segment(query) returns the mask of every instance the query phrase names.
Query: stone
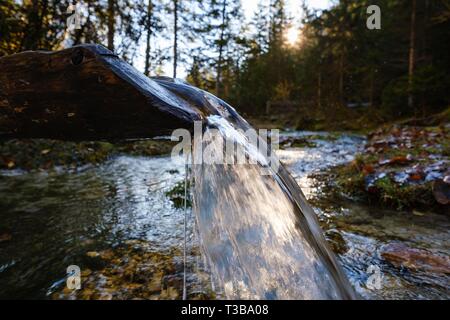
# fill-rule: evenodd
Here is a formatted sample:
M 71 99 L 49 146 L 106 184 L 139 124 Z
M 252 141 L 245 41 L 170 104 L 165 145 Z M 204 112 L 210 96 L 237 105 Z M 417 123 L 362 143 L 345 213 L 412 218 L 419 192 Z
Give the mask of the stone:
M 404 267 L 412 271 L 422 271 L 441 274 L 450 274 L 450 258 L 436 254 L 424 249 L 412 248 L 400 243 L 391 243 L 382 248 L 381 255 L 384 259 L 396 267 Z

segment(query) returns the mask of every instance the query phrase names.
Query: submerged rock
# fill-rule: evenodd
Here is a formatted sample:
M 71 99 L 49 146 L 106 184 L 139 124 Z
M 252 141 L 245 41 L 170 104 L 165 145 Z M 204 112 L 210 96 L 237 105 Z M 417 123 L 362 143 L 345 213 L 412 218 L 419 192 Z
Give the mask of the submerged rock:
M 343 254 L 348 251 L 348 247 L 341 233 L 335 229 L 331 229 L 327 231 L 326 230 L 325 235 L 326 239 L 334 252 L 338 254 Z
M 404 244 L 398 243 L 391 243 L 382 248 L 381 255 L 384 259 L 396 267 L 404 267 L 412 271 L 421 271 L 444 274 L 450 274 L 450 258 L 436 254 L 427 250 L 409 247 Z
M 94 299 L 109 300 L 122 300 L 137 299 L 152 300 L 169 299 L 181 299 L 183 290 L 183 279 L 181 266 L 179 262 L 183 253 L 177 248 L 159 250 L 146 241 L 136 240 L 130 240 L 118 247 L 101 251 L 88 251 L 85 256 L 90 259 L 89 268 L 82 269 L 81 278 L 82 289 L 73 291 L 66 288 L 52 295 L 53 299 L 77 299 L 90 300 Z M 214 298 L 214 294 L 209 291 L 209 277 L 203 278 L 192 273 L 193 267 L 190 263 L 189 266 L 187 289 L 190 299 L 209 299 Z M 91 268 L 94 261 L 96 266 Z

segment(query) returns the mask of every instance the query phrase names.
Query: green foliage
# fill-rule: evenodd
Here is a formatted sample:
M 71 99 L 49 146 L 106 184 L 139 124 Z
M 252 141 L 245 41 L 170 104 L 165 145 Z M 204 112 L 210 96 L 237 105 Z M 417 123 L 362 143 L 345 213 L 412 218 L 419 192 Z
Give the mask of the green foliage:
M 382 95 L 382 102 L 383 110 L 387 113 L 392 117 L 396 117 L 404 115 L 408 112 L 408 107 L 407 103 L 408 97 L 408 80 L 406 76 L 404 76 L 397 79 L 392 80 L 384 89 Z
M 441 111 L 449 105 L 450 71 L 450 20 L 449 1 L 417 1 L 415 24 L 411 24 L 413 9 L 411 0 L 336 0 L 327 10 L 317 11 L 309 9 L 305 0 L 302 6 L 304 13 L 302 21 L 289 17 L 284 0 L 260 0 L 251 22 L 245 23 L 240 0 L 160 0 L 142 1 L 120 0 L 84 0 L 87 8 L 81 30 L 67 32 L 66 19 L 69 0 L 28 0 L 24 1 L 2 0 L 0 4 L 0 56 L 27 50 L 55 50 L 75 44 L 92 42 L 106 44 L 111 37 L 116 40 L 114 47 L 117 54 L 131 63 L 144 59 L 146 74 L 161 73 L 165 64 L 177 56 L 179 65 L 183 64 L 188 72 L 187 80 L 196 86 L 215 93 L 237 107 L 241 112 L 261 116 L 269 103 L 282 103 L 299 106 L 295 116 L 312 118 L 328 126 L 327 119 L 346 121 L 350 124 L 365 125 L 354 121 L 346 105 L 373 106 L 364 112 L 374 115 L 383 110 L 383 116 L 391 120 L 420 114 L 424 116 Z M 382 14 L 381 30 L 370 30 L 366 27 L 367 7 L 374 4 L 380 6 Z M 302 23 L 301 35 L 296 46 L 286 42 L 287 29 Z M 174 22 L 174 3 L 178 5 L 177 29 Z M 314 112 L 299 112 L 309 108 Z M 145 58 L 141 53 L 145 44 Z M 306 119 L 292 119 L 301 123 Z
M 175 207 L 176 208 L 180 209 L 184 208 L 185 194 L 185 183 L 186 182 L 182 181 L 178 183 L 172 188 L 172 189 L 167 192 L 166 191 L 166 196 L 172 201 Z M 187 189 L 187 194 L 188 196 L 186 202 L 186 206 L 189 208 L 193 207 L 192 206 L 192 202 L 190 198 L 189 199 L 190 188 L 190 184 L 189 180 L 186 187 Z
M 376 181 L 375 185 L 378 190 L 377 194 L 382 205 L 392 207 L 398 210 L 401 210 L 421 205 L 429 206 L 434 204 L 434 200 L 431 183 L 401 186 L 397 184 L 388 177 Z
M 447 103 L 447 92 L 450 87 L 449 78 L 445 72 L 431 65 L 426 65 L 419 68 L 415 73 L 411 88 L 409 85 L 407 76 L 403 76 L 397 79 L 392 80 L 385 88 L 382 95 L 383 109 L 393 117 L 399 116 L 410 115 L 422 110 L 420 108 L 426 106 L 428 113 L 439 112 Z M 408 96 L 410 92 L 420 101 L 412 111 L 408 106 Z
M 418 3 L 416 29 L 416 43 L 420 43 L 415 49 L 415 71 L 410 85 L 408 76 L 411 18 L 411 1 L 392 1 L 382 0 L 376 1 L 341 1 L 329 9 L 322 12 L 315 12 L 303 7 L 307 13 L 303 23 L 301 41 L 297 47 L 288 47 L 282 37 L 288 23 L 281 10 L 284 1 L 273 2 L 268 14 L 267 25 L 269 30 L 266 46 L 260 45 L 261 33 L 257 31 L 248 41 L 248 55 L 241 68 L 237 81 L 236 90 L 230 98 L 237 105 L 239 109 L 251 114 L 260 114 L 269 101 L 294 101 L 301 107 L 316 109 L 316 118 L 339 118 L 339 114 L 346 114 L 346 104 L 370 105 L 375 107 L 366 111 L 369 113 L 377 113 L 382 110 L 385 118 L 393 119 L 420 114 L 426 115 L 441 111 L 450 102 L 448 93 L 450 77 L 445 72 L 449 67 L 448 42 L 443 40 L 442 34 L 447 34 L 450 26 L 449 20 L 443 19 L 441 13 L 442 7 L 433 2 L 428 5 L 424 2 Z M 368 30 L 366 26 L 367 7 L 372 4 L 380 5 L 382 12 L 382 30 Z M 253 25 L 261 25 L 263 13 L 259 10 L 255 15 Z M 408 99 L 412 95 L 417 103 L 409 107 Z M 439 26 L 434 23 L 435 17 L 439 17 Z

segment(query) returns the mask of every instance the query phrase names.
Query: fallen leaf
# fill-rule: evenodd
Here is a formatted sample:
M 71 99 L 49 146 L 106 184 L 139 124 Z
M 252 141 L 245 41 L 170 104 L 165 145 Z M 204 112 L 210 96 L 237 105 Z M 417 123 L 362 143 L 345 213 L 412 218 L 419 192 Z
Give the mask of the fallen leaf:
M 417 173 L 413 173 L 415 174 L 410 174 L 410 180 L 415 181 L 421 181 L 422 179 L 422 175 L 421 175 Z
M 97 252 L 93 251 L 89 252 L 88 251 L 86 255 L 91 258 L 95 258 L 100 256 L 101 255 Z
M 362 171 L 364 174 L 365 175 L 371 174 L 375 172 L 375 168 L 374 170 L 373 166 L 369 165 L 364 165 L 362 169 Z
M 12 235 L 8 233 L 2 233 L 4 234 L 0 234 L 0 243 L 3 242 L 10 241 L 12 239 Z
M 51 150 L 49 149 L 45 149 L 41 151 L 41 154 L 44 155 L 48 154 Z
M 421 212 L 417 210 L 414 210 L 412 211 L 413 215 L 418 216 L 425 216 L 425 213 Z
M 395 164 L 403 165 L 408 163 L 413 160 L 412 159 L 412 158 L 409 154 L 408 156 L 399 156 L 389 159 L 379 161 L 379 164 L 382 165 L 397 165 Z

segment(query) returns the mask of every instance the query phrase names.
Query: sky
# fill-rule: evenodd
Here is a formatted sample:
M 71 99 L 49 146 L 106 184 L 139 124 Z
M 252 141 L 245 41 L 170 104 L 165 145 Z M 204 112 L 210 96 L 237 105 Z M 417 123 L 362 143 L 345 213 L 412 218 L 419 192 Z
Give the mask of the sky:
M 300 21 L 302 13 L 301 6 L 302 0 L 286 0 L 287 10 L 289 15 L 295 20 Z M 248 22 L 252 17 L 257 7 L 259 0 L 241 0 L 244 14 Z M 324 9 L 328 8 L 331 4 L 333 0 L 306 0 L 307 6 L 313 9 Z M 171 62 L 169 62 L 163 67 L 164 75 L 168 76 L 172 76 L 173 71 Z M 186 70 L 183 66 L 179 66 L 178 73 L 178 78 L 185 78 L 186 74 Z M 139 59 L 135 65 L 138 69 L 143 70 L 143 66 L 144 64 L 143 59 Z
M 242 2 L 243 9 L 247 19 L 250 19 L 254 12 L 257 7 L 258 0 L 241 0 Z M 301 16 L 301 7 L 300 9 L 301 1 L 299 0 L 286 0 L 286 4 L 288 8 L 288 10 L 294 18 Z M 316 9 L 324 9 L 331 5 L 331 0 L 310 0 L 306 1 L 309 7 Z

